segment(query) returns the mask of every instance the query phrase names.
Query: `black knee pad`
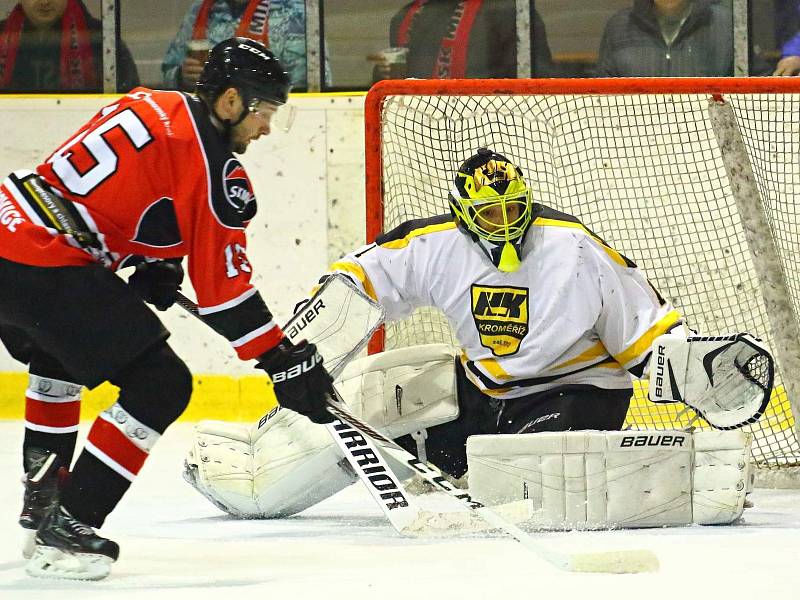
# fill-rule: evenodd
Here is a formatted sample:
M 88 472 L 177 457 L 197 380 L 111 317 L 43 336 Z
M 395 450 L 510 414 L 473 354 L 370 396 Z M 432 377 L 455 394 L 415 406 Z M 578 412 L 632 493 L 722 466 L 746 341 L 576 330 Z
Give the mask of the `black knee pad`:
M 111 379 L 111 383 L 120 387 L 119 403 L 124 409 L 141 422 L 161 433 L 182 414 L 189 402 L 192 390 L 192 375 L 185 363 L 174 352 L 167 344 L 163 343 L 144 353 L 118 375 Z

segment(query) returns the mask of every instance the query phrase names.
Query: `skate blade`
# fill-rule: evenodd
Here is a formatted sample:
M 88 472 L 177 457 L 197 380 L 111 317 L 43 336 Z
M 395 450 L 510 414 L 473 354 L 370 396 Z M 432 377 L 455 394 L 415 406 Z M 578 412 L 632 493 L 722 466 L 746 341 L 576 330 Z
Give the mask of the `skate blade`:
M 31 557 L 26 566 L 26 573 L 31 576 L 42 578 L 81 580 L 89 580 L 93 581 L 103 579 L 109 575 L 111 567 L 112 559 L 104 555 L 79 553 L 74 554 L 52 547 L 37 545 Z
M 35 538 L 37 531 L 34 529 L 24 529 L 24 538 L 22 550 L 22 555 L 24 559 L 29 559 L 33 556 L 36 547 Z

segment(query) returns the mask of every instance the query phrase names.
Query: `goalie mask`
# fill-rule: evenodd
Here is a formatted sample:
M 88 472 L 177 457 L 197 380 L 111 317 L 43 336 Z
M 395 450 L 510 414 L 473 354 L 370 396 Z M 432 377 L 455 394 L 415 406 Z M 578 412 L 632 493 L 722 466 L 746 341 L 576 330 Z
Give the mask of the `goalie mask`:
M 520 266 L 522 246 L 532 219 L 532 204 L 531 193 L 523 178 L 521 170 L 505 157 L 487 148 L 480 148 L 477 153 L 468 159 L 459 167 L 449 198 L 451 210 L 460 228 L 472 238 L 500 271 L 515 272 Z

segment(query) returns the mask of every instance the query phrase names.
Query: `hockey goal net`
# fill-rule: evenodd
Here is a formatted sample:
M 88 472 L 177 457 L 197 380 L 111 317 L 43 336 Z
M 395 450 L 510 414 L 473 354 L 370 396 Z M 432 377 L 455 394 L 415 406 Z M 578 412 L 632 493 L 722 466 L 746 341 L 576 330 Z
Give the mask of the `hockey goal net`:
M 480 146 L 488 146 L 519 163 L 536 200 L 574 215 L 640 266 L 663 295 L 682 311 L 691 327 L 706 335 L 747 330 L 781 351 L 776 385 L 767 413 L 749 429 L 754 433 L 753 460 L 761 468 L 790 472 L 800 465 L 800 447 L 788 390 L 797 389 L 789 377 L 800 378 L 797 339 L 778 339 L 796 332 L 800 303 L 800 212 L 796 198 L 800 188 L 800 82 L 792 79 L 602 79 L 594 80 L 426 80 L 384 81 L 373 87 L 366 99 L 367 240 L 407 220 L 447 213 L 447 195 L 456 167 Z M 683 405 L 653 405 L 639 385 L 626 422 L 632 428 L 708 427 Z M 383 343 L 388 348 L 453 339 L 443 316 L 426 309 L 404 322 L 387 326 Z M 772 262 L 765 266 L 753 240 L 769 243 Z M 784 305 L 764 296 L 764 290 L 782 286 Z M 741 214 L 748 206 L 759 211 L 761 221 Z M 721 139 L 731 133 L 739 145 Z M 767 270 L 775 277 L 766 282 L 762 275 Z

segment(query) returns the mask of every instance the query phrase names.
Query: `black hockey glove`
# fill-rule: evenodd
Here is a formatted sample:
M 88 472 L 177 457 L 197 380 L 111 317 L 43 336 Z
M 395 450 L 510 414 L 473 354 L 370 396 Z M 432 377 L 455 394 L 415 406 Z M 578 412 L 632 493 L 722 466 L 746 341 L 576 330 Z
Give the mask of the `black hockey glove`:
M 159 311 L 167 310 L 177 299 L 177 294 L 184 277 L 184 272 L 179 259 L 170 259 L 151 262 L 143 262 L 137 265 L 135 272 L 129 277 L 128 284 L 145 302 L 152 304 Z
M 330 423 L 335 419 L 326 409 L 326 399 L 333 396 L 332 378 L 322 365 L 322 358 L 318 353 L 315 345 L 303 340 L 294 346 L 286 339 L 277 346 L 259 357 L 259 362 L 256 366 L 267 372 L 272 380 L 276 396 L 280 405 L 305 416 L 315 423 Z

